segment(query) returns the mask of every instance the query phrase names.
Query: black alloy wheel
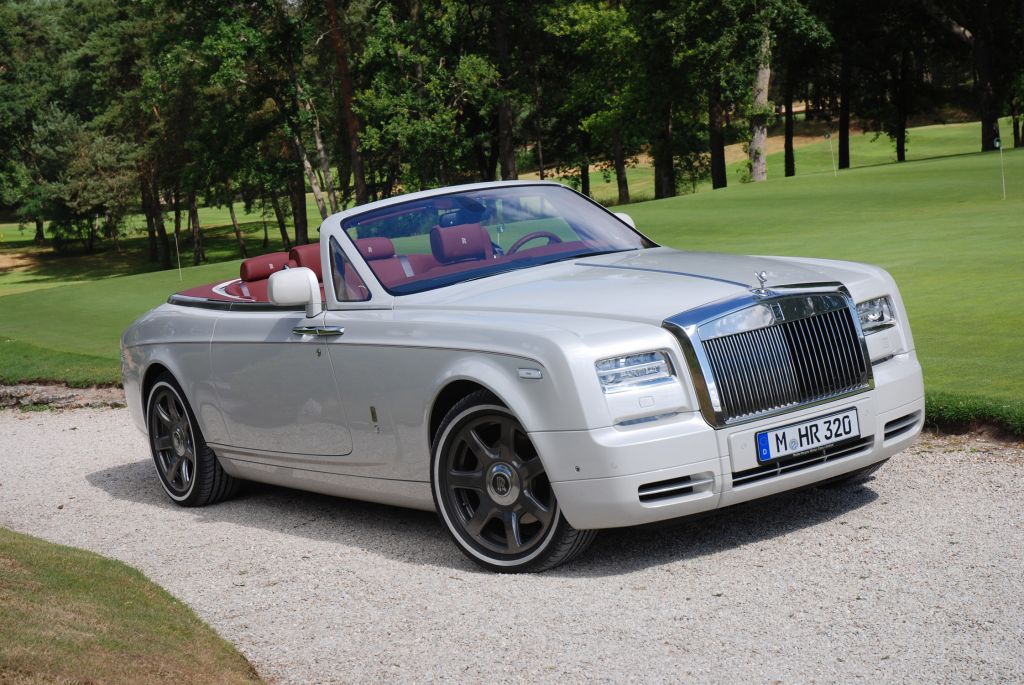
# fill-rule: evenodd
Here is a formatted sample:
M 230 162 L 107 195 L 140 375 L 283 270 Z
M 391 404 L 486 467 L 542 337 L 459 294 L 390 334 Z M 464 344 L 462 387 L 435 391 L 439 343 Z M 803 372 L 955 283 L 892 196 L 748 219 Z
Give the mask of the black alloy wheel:
M 238 481 L 224 471 L 213 451 L 207 446 L 193 414 L 177 382 L 168 374 L 162 374 L 150 388 L 146 408 L 147 424 L 150 446 L 159 479 L 167 495 L 176 503 L 183 506 L 202 506 L 220 501 L 234 495 L 238 488 Z
M 501 572 L 541 571 L 564 563 L 584 550 L 594 538 L 594 531 L 577 531 L 563 517 L 539 455 L 519 420 L 489 393 L 479 391 L 465 398 L 449 411 L 438 432 L 433 449 L 432 477 L 434 498 L 440 517 L 459 548 L 471 559 L 486 568 Z

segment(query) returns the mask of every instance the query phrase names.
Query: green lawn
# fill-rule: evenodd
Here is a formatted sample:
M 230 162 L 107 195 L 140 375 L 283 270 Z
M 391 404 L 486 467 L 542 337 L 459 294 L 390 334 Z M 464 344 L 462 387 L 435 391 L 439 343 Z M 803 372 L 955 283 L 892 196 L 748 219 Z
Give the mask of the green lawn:
M 853 160 L 874 160 L 833 177 L 826 147 L 824 157 L 814 144 L 798 150 L 798 176 L 787 179 L 776 173 L 781 154 L 769 156 L 770 181 L 758 184 L 734 183 L 727 189 L 632 205 L 628 209 L 642 230 L 661 243 L 683 249 L 758 254 L 815 256 L 878 263 L 891 271 L 902 287 L 931 397 L 981 398 L 1023 418 L 1024 376 L 1024 308 L 1020 302 L 1024 279 L 1024 150 L 1006 150 L 1007 200 L 1001 198 L 999 153 L 965 153 L 943 157 L 938 154 L 976 146 L 977 124 L 913 129 L 911 138 L 916 160 L 901 164 L 884 164 L 892 150 L 887 142 L 858 136 L 853 145 Z M 117 375 L 119 334 L 137 315 L 165 300 L 170 292 L 237 274 L 237 260 L 184 270 L 184 282 L 175 271 L 126 275 L 73 286 L 0 296 L 0 337 L 16 342 L 0 344 L 0 380 L 33 377 L 67 378 L 77 383 L 114 381 Z M 229 251 L 231 236 L 227 231 L 224 248 Z
M 245 659 L 183 604 L 127 565 L 82 550 L 56 545 L 0 528 L 0 682 L 30 685 L 46 683 L 118 683 L 146 685 L 153 683 L 257 683 L 262 682 Z

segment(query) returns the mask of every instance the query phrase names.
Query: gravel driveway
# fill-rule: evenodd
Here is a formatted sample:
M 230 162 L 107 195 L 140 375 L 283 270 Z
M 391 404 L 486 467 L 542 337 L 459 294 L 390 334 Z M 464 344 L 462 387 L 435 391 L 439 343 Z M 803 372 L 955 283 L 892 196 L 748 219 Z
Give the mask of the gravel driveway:
M 452 546 L 434 515 L 255 485 L 237 500 L 206 509 L 184 510 L 170 504 L 156 479 L 144 440 L 123 410 L 85 410 L 40 413 L 0 412 L 0 525 L 120 559 L 137 567 L 188 604 L 246 655 L 262 675 L 274 682 L 571 681 L 827 682 L 836 681 L 1022 681 L 1024 671 L 1024 447 L 972 438 L 926 436 L 862 487 L 796 492 L 669 526 L 604 532 L 586 555 L 569 566 L 542 575 L 506 577 L 479 572 Z

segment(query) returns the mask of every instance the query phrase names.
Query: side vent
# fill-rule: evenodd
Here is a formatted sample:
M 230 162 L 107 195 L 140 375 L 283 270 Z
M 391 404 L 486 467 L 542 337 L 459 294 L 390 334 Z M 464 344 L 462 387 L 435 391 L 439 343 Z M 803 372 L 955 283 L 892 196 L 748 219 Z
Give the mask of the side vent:
M 713 473 L 702 473 L 649 483 L 639 487 L 638 492 L 640 501 L 646 503 L 652 503 L 664 500 L 680 497 L 710 490 L 714 484 Z
M 912 431 L 920 419 L 921 415 L 920 410 L 888 422 L 884 425 L 884 440 L 887 441 Z

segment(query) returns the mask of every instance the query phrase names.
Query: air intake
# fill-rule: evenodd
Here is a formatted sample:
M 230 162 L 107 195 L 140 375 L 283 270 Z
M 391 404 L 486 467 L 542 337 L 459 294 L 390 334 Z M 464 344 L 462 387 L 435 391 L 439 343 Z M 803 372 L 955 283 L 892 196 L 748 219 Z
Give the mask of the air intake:
M 641 502 L 648 503 L 675 498 L 708 490 L 714 486 L 714 475 L 710 473 L 703 473 L 654 482 L 643 485 L 637 490 Z
M 884 429 L 884 440 L 888 441 L 912 431 L 918 423 L 921 415 L 921 411 L 916 411 L 886 423 Z

